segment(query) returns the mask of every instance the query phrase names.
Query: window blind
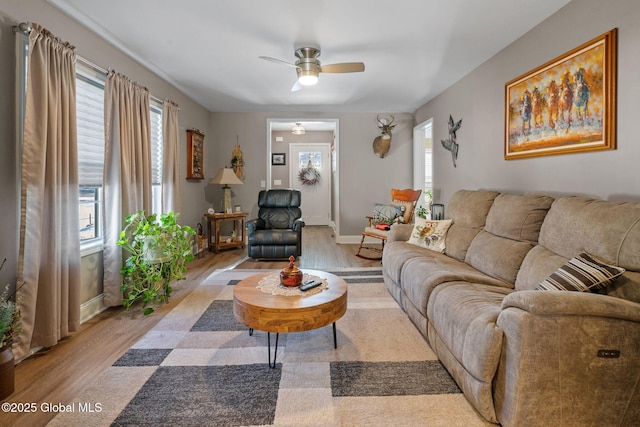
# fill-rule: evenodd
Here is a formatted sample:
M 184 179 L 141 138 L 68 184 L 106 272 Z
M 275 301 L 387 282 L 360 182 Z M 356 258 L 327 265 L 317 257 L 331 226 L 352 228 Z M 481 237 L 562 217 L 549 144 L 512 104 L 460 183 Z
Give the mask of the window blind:
M 90 70 L 78 64 L 76 75 L 76 106 L 77 122 L 79 182 L 81 187 L 102 187 L 103 177 L 104 153 L 104 76 L 102 79 Z

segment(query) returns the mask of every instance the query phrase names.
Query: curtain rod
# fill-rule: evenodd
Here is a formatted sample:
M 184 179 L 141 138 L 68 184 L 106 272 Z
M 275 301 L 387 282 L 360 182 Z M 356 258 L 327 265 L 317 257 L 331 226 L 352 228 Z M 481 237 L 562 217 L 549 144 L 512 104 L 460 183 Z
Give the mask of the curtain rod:
M 26 22 L 23 22 L 15 26 L 12 26 L 12 30 L 17 33 L 21 33 L 27 35 L 31 32 L 32 28 L 30 24 Z M 81 56 L 77 55 L 77 59 L 81 61 L 87 65 L 104 74 L 108 74 L 109 70 L 102 67 L 92 62 Z M 149 95 L 151 100 L 161 104 L 164 102 L 160 99 L 150 94 Z M 180 106 L 170 99 L 169 101 L 178 107 Z
M 28 23 L 22 22 L 16 26 L 12 26 L 13 31 L 19 33 L 25 34 L 29 34 L 32 29 L 30 24 Z

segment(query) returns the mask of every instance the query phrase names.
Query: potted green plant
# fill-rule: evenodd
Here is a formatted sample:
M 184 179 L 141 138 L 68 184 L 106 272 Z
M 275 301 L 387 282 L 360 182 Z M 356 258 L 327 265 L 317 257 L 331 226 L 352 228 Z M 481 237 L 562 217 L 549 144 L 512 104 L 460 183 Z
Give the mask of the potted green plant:
M 416 209 L 415 214 L 418 217 L 425 219 L 430 216 L 431 212 L 430 211 L 430 205 L 433 199 L 432 191 L 434 190 L 430 189 L 429 190 L 425 190 L 424 194 L 426 207 L 421 205 Z
M 10 297 L 10 286 L 6 285 L 5 289 L 0 296 L 0 401 L 14 392 L 15 374 L 15 360 L 11 347 L 13 340 L 22 330 L 21 315 L 14 298 Z M 0 271 L 6 261 L 5 259 L 0 266 Z
M 192 250 L 192 237 L 196 233 L 191 227 L 180 225 L 177 221 L 177 214 L 171 212 L 158 216 L 154 214 L 146 216 L 143 210 L 125 218 L 125 227 L 120 234 L 118 244 L 129 253 L 121 272 L 123 276 L 123 283 L 121 289 L 124 295 L 123 304 L 128 310 L 136 301 L 141 300 L 145 307 L 144 314 L 148 315 L 154 311 L 153 307 L 147 307 L 147 304 L 156 304 L 160 302 L 167 302 L 172 291 L 171 284 L 172 280 L 183 280 L 187 265 L 194 257 Z

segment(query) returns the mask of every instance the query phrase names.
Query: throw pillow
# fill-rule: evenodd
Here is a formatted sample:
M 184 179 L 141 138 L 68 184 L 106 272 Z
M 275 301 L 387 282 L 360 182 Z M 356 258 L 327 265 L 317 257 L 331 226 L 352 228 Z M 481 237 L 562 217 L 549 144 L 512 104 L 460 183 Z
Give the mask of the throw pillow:
M 395 222 L 397 218 L 402 217 L 403 211 L 401 207 L 397 206 L 375 203 L 374 205 L 373 214 L 372 225 L 376 226 L 375 225 L 379 223 L 391 224 Z
M 420 217 L 416 217 L 414 227 L 408 242 L 415 245 L 442 253 L 445 251 L 445 237 L 448 230 L 452 223 L 452 220 L 428 220 Z
M 586 253 L 583 253 L 575 257 L 559 268 L 540 284 L 536 289 L 541 290 L 572 291 L 588 292 L 595 290 L 600 290 L 611 284 L 613 280 L 624 273 L 626 269 L 616 266 L 609 265 L 598 260 Z
M 410 202 L 397 200 L 393 199 L 390 204 L 393 206 L 399 207 L 402 209 L 403 213 L 400 218 L 400 222 L 409 223 L 411 219 L 413 208 L 414 202 Z

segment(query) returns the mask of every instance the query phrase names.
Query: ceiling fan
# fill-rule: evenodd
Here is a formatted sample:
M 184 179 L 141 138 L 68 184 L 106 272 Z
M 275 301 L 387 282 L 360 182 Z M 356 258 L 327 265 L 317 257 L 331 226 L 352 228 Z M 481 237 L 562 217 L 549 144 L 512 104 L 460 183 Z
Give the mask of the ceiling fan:
M 261 56 L 258 58 L 296 68 L 298 78 L 291 91 L 296 91 L 302 89 L 302 86 L 309 86 L 318 83 L 319 73 L 340 73 L 363 72 L 365 68 L 364 63 L 360 62 L 340 63 L 326 65 L 322 66 L 318 58 L 320 55 L 320 50 L 312 47 L 303 47 L 295 50 L 295 56 L 298 58 L 295 63 L 288 62 L 278 59 L 266 56 Z

